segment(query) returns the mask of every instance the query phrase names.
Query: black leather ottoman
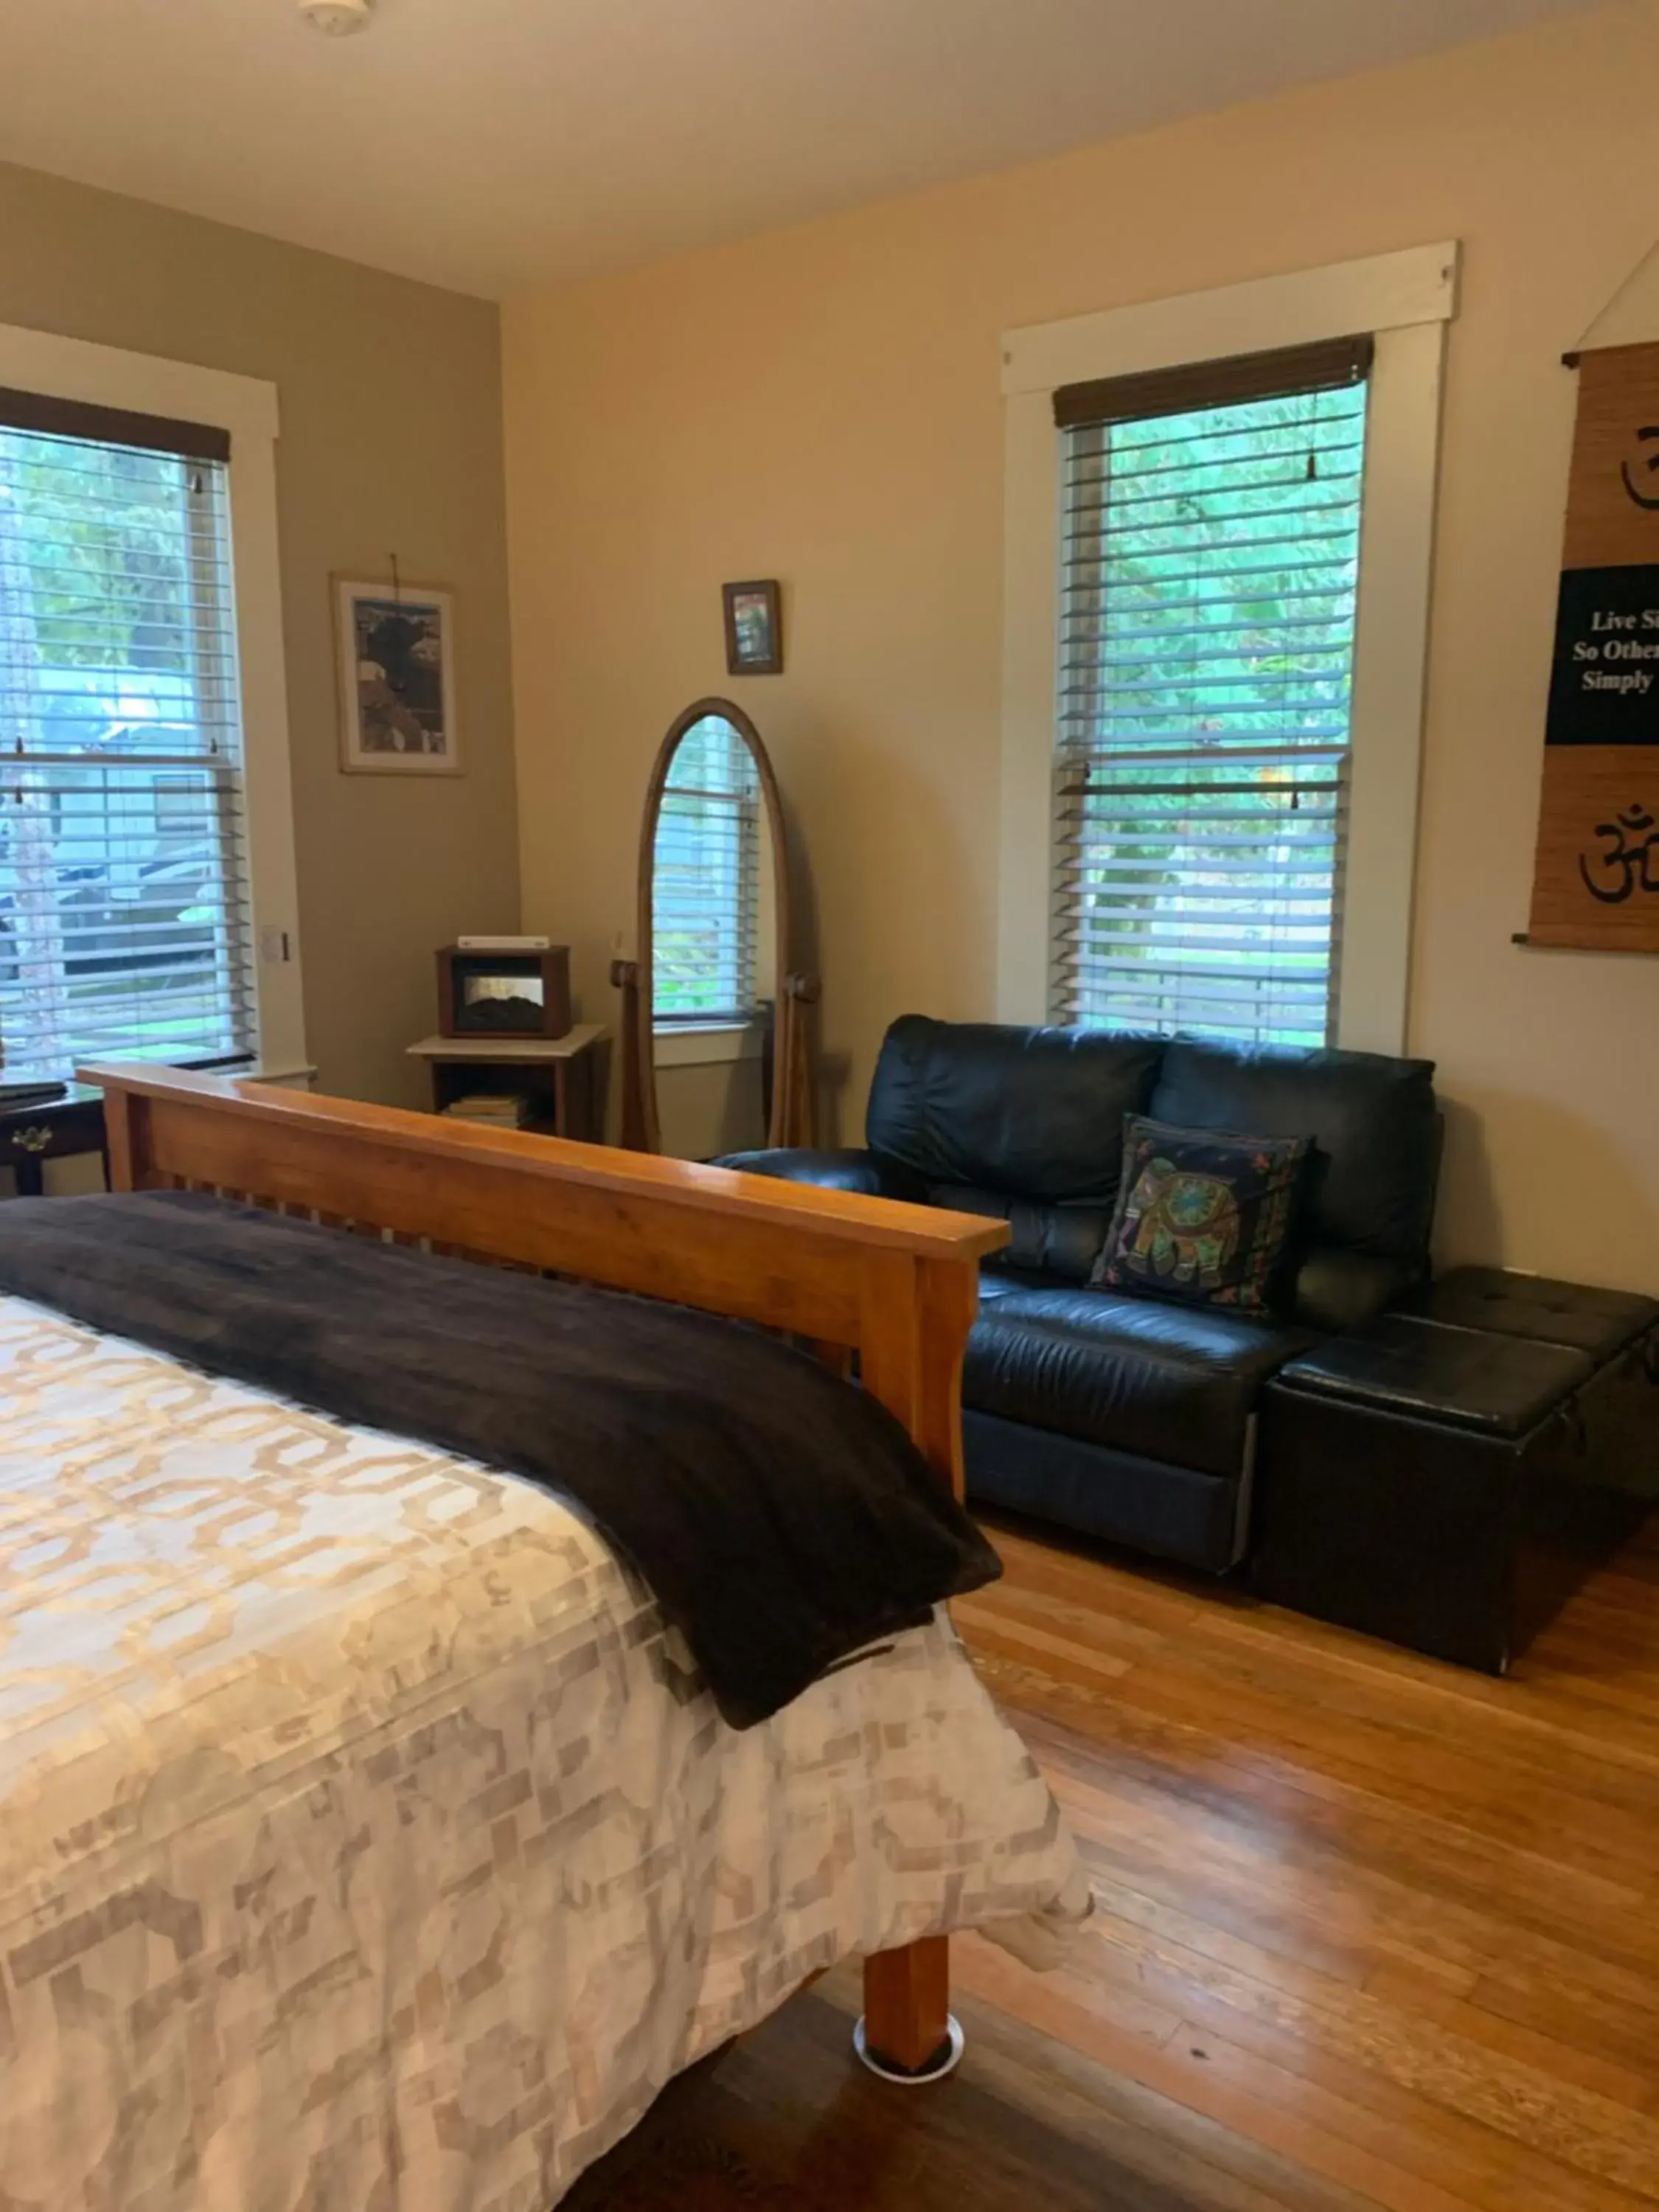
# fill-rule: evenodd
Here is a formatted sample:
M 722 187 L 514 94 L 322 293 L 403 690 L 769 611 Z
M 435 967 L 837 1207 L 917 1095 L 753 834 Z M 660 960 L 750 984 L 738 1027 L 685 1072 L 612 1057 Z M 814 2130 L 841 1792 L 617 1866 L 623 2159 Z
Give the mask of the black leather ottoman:
M 1449 1324 L 1576 1347 L 1589 1355 L 1596 1369 L 1594 1388 L 1580 1395 L 1575 1412 L 1585 1428 L 1588 1464 L 1593 1481 L 1650 1501 L 1659 1500 L 1659 1301 L 1643 1296 L 1481 1267 L 1464 1267 L 1426 1287 L 1401 1310 Z
M 1471 1667 L 1500 1674 L 1578 1580 L 1638 1526 L 1659 1485 L 1659 1306 L 1650 1301 L 1486 1270 L 1460 1270 L 1419 1296 L 1413 1312 L 1394 1311 L 1290 1363 L 1264 1393 L 1251 1585 L 1264 1598 Z

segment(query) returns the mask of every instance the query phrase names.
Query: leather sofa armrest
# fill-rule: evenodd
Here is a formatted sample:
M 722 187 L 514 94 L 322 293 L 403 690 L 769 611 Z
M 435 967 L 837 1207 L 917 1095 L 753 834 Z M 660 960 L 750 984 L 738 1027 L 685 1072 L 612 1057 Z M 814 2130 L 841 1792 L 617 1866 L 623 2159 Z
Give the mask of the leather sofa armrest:
M 887 1195 L 878 1162 L 869 1151 L 862 1149 L 774 1149 L 733 1153 L 721 1157 L 714 1164 L 746 1173 L 768 1176 L 790 1182 L 873 1196 Z
M 1341 1333 L 1362 1327 L 1419 1285 L 1426 1271 L 1419 1265 L 1408 1261 L 1326 1248 L 1310 1254 L 1296 1275 L 1294 1301 L 1296 1318 L 1305 1325 L 1331 1333 Z

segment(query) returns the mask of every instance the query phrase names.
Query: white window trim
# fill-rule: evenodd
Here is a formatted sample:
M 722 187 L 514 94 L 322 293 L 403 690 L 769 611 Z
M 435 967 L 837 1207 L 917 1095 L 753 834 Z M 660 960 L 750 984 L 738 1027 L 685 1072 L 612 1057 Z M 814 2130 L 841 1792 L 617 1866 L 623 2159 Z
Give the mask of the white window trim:
M 0 324 L 0 386 L 94 404 L 191 421 L 227 430 L 231 438 L 229 488 L 260 1063 L 267 1066 L 296 1067 L 307 1065 L 299 940 L 288 702 L 282 614 L 275 448 L 278 430 L 277 391 L 271 382 Z
M 741 1023 L 662 1023 L 653 1026 L 653 1057 L 658 1069 L 732 1063 L 762 1058 L 766 1025 L 757 1019 Z
M 1445 332 L 1456 311 L 1459 246 L 1451 241 L 1010 331 L 1002 337 L 1002 388 L 1005 397 L 1005 590 L 997 1011 L 1000 1020 L 1030 1024 L 1048 1019 L 1052 892 L 1052 782 L 1056 712 L 1060 465 L 1051 395 L 1062 385 L 1368 332 L 1376 340 L 1370 392 L 1352 722 L 1351 815 L 1339 981 L 1339 1043 L 1394 1054 L 1404 1049 Z

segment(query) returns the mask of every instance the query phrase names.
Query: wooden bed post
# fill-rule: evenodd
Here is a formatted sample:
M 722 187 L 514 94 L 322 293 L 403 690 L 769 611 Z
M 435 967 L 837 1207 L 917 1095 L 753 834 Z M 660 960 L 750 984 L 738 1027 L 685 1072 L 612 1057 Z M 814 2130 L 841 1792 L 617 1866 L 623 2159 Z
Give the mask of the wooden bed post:
M 978 1260 L 929 1260 L 896 1252 L 867 1255 L 863 1265 L 860 1334 L 863 1383 L 908 1428 L 934 1471 L 959 1499 L 964 1490 L 961 1414 L 962 1371 L 966 1344 L 978 1304 Z M 864 2012 L 854 2032 L 854 2047 L 864 2063 L 885 2080 L 913 2085 L 940 2079 L 958 2064 L 963 2048 L 962 2031 L 949 2007 L 949 1940 L 940 1935 L 866 1958 L 864 1967 Z
M 112 1088 L 104 1094 L 104 1114 L 109 1187 L 112 1192 L 137 1190 L 143 1187 L 149 1164 L 149 1104 L 147 1099 L 125 1089 Z

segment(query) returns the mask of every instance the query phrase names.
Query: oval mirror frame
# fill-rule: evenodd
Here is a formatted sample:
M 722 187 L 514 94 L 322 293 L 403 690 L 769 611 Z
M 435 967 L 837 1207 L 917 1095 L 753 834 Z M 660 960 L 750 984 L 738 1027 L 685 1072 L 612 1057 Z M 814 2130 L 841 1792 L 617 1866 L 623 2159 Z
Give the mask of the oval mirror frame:
M 779 785 L 763 741 L 750 718 L 732 701 L 713 696 L 697 699 L 674 718 L 659 746 L 647 790 L 639 845 L 635 958 L 613 963 L 612 980 L 623 992 L 621 1146 L 652 1153 L 662 1151 L 654 1052 L 653 893 L 657 832 L 664 799 L 679 745 L 694 726 L 708 718 L 726 722 L 743 742 L 755 766 L 771 847 L 773 891 L 774 975 L 771 1099 L 765 1141 L 769 1147 L 811 1144 L 814 1117 L 806 1010 L 818 997 L 817 981 L 798 973 L 793 963 L 795 910 L 788 842 Z

